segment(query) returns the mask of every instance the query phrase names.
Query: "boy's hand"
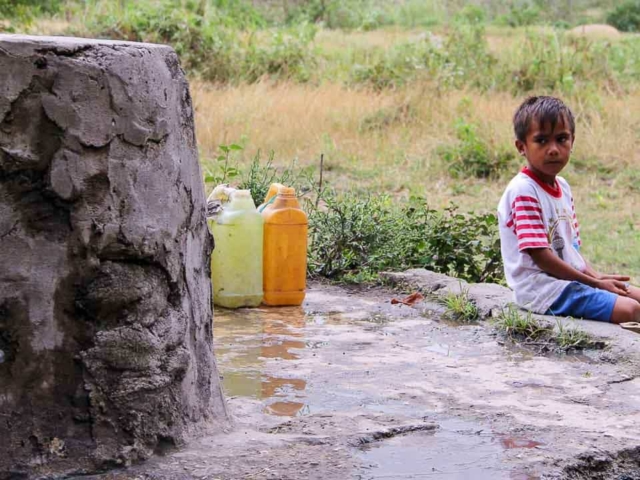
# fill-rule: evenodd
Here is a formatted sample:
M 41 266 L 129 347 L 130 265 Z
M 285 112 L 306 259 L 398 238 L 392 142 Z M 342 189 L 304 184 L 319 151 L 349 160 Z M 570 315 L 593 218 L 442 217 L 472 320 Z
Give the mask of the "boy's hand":
M 610 278 L 606 278 L 598 281 L 596 285 L 596 288 L 609 291 L 616 294 L 623 296 L 627 296 L 629 293 L 629 285 L 621 280 Z M 627 278 L 629 277 L 617 276 L 611 276 L 613 277 Z
M 620 281 L 625 282 L 630 280 L 630 276 L 621 275 L 613 274 L 612 275 L 608 274 L 600 274 L 598 278 L 598 279 L 603 280 L 616 280 Z
M 601 275 L 589 268 L 589 274 L 581 272 L 577 270 L 560 258 L 548 248 L 539 248 L 526 250 L 539 268 L 548 274 L 557 278 L 572 281 L 577 281 L 593 287 L 608 291 L 623 296 L 628 296 L 630 291 L 628 283 L 624 282 L 630 277 L 618 275 Z

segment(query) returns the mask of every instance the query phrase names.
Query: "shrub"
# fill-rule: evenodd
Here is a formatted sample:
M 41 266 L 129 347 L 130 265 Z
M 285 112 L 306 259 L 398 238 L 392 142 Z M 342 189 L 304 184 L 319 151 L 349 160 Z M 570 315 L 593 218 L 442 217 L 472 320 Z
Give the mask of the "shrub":
M 496 23 L 513 27 L 529 26 L 540 22 L 542 18 L 540 9 L 537 5 L 533 4 L 529 1 L 525 0 L 526 1 L 515 1 L 510 3 L 508 12 L 496 18 Z
M 528 32 L 523 41 L 517 45 L 511 56 L 511 66 L 505 65 L 506 72 L 503 78 L 503 88 L 518 94 L 534 90 L 543 91 L 560 91 L 566 94 L 571 94 L 587 86 L 617 83 L 608 60 L 611 48 L 610 44 L 602 42 L 595 42 L 583 37 L 568 36 L 561 32 L 542 34 Z
M 457 12 L 455 16 L 455 20 L 462 23 L 472 24 L 479 24 L 484 23 L 486 19 L 485 10 L 477 5 L 473 5 L 469 4 L 464 6 L 461 10 Z
M 459 88 L 470 86 L 485 89 L 490 88 L 493 84 L 493 69 L 497 64 L 497 60 L 488 50 L 484 27 L 479 24 L 464 24 L 456 23 L 443 39 L 433 35 L 426 35 L 420 63 L 437 82 L 439 86 Z
M 294 187 L 300 193 L 305 193 L 310 190 L 311 176 L 309 169 L 299 169 L 293 162 L 289 167 L 279 168 L 273 165 L 274 153 L 270 153 L 263 164 L 260 150 L 256 153 L 248 168 L 243 169 L 239 166 L 237 156 L 231 157 L 233 153 L 239 154 L 244 148 L 236 144 L 218 146 L 221 153 L 213 160 L 202 160 L 204 172 L 204 182 L 211 189 L 220 184 L 229 183 L 239 189 L 246 189 L 251 191 L 252 197 L 256 206 L 260 205 L 264 200 L 271 184 L 276 183 Z
M 214 81 L 227 81 L 234 77 L 239 48 L 239 43 L 232 27 L 226 27 L 216 24 L 220 19 L 217 11 L 213 9 L 203 12 L 192 2 L 176 4 L 169 0 L 163 0 L 156 2 L 149 0 L 143 0 L 138 2 L 130 2 L 126 4 L 123 11 L 113 4 L 108 8 L 89 13 L 89 20 L 82 31 L 71 31 L 76 34 L 123 40 L 170 44 L 177 52 L 185 69 L 202 73 L 205 78 Z
M 316 63 L 315 56 L 311 48 L 316 32 L 316 27 L 308 24 L 302 24 L 285 30 L 279 29 L 274 30 L 267 36 L 267 40 L 252 37 L 247 46 L 244 56 L 244 65 L 242 76 L 247 82 L 254 82 L 265 76 L 276 78 L 290 78 L 302 82 L 309 80 L 312 70 Z
M 499 176 L 510 164 L 514 160 L 515 156 L 511 149 L 495 148 L 480 137 L 475 124 L 458 119 L 455 125 L 456 135 L 458 140 L 457 144 L 441 147 L 437 152 L 448 166 L 450 173 L 454 176 L 485 178 Z
M 425 75 L 434 80 L 439 88 L 461 88 L 465 86 L 479 87 L 483 89 L 490 88 L 494 83 L 492 71 L 497 62 L 496 58 L 489 53 L 484 33 L 484 29 L 481 25 L 456 23 L 444 38 L 428 33 L 419 40 L 394 46 L 375 62 L 369 65 L 357 66 L 352 77 L 352 82 L 368 84 L 378 90 L 398 87 L 412 80 L 419 75 Z
M 324 208 L 310 210 L 309 239 L 309 274 L 338 279 L 347 279 L 357 274 L 370 277 L 383 270 L 402 270 L 414 267 L 422 267 L 475 282 L 480 281 L 499 281 L 502 277 L 502 268 L 497 229 L 497 218 L 493 215 L 458 214 L 454 205 L 441 213 L 431 209 L 421 199 L 415 199 L 411 202 L 398 204 L 389 197 L 355 196 L 338 196 L 331 194 L 326 197 Z
M 214 5 L 203 11 L 199 2 L 182 2 L 177 5 L 171 0 L 142 0 L 136 3 L 126 3 L 124 11 L 112 5 L 102 10 L 97 10 L 88 16 L 90 20 L 82 31 L 72 31 L 77 35 L 84 35 L 134 41 L 170 44 L 179 56 L 184 68 L 192 73 L 197 73 L 207 80 L 220 83 L 243 80 L 254 82 L 265 76 L 277 78 L 292 78 L 299 81 L 307 81 L 315 63 L 315 55 L 310 46 L 316 33 L 315 26 L 301 25 L 284 30 L 279 29 L 260 35 L 254 33 L 250 35 L 239 29 L 260 24 L 260 16 L 250 20 L 241 20 L 241 12 L 254 12 L 242 3 L 228 2 L 233 8 L 221 0 L 217 0 L 216 4 L 227 8 L 222 10 Z
M 410 260 L 411 266 L 420 266 L 434 271 L 461 278 L 471 282 L 503 282 L 503 271 L 498 232 L 498 220 L 495 214 L 458 213 L 456 205 L 452 205 L 441 212 L 429 210 L 423 213 L 429 215 L 429 222 L 425 222 L 427 229 L 420 229 Z
M 615 27 L 619 30 L 629 32 L 636 32 L 640 31 L 640 0 L 628 0 L 616 6 L 607 16 L 607 23 Z
M 63 0 L 0 0 L 0 19 L 6 18 L 11 19 L 16 18 L 21 19 L 32 18 L 39 14 L 47 13 L 51 14 L 59 11 Z

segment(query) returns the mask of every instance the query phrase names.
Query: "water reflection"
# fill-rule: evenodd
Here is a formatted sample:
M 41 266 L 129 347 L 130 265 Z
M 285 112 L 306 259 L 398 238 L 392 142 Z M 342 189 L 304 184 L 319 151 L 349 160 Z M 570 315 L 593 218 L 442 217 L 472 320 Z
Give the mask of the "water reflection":
M 216 309 L 214 316 L 214 336 L 217 356 L 225 390 L 231 396 L 246 396 L 265 400 L 265 412 L 281 416 L 295 416 L 305 412 L 305 396 L 306 380 L 299 378 L 281 378 L 272 376 L 265 373 L 267 359 L 296 360 L 300 355 L 299 350 L 307 348 L 304 336 L 305 316 L 304 311 L 298 307 L 263 309 L 242 309 L 234 310 Z

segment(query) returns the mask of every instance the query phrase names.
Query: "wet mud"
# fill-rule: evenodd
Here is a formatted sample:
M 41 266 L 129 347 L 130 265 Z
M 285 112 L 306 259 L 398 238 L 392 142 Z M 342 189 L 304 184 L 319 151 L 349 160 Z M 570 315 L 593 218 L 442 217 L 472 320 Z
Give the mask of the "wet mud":
M 461 326 L 442 321 L 442 307 L 423 303 L 420 309 L 389 303 L 395 294 L 385 290 L 349 291 L 340 288 L 317 285 L 311 287 L 304 305 L 299 308 L 265 308 L 215 311 L 214 334 L 217 361 L 235 427 L 226 434 L 204 438 L 182 449 L 125 472 L 143 478 L 230 479 L 407 479 L 411 478 L 499 480 L 639 478 L 635 452 L 640 442 L 640 376 L 635 354 L 611 356 L 609 351 L 588 351 L 578 355 L 542 355 L 504 343 L 487 322 Z

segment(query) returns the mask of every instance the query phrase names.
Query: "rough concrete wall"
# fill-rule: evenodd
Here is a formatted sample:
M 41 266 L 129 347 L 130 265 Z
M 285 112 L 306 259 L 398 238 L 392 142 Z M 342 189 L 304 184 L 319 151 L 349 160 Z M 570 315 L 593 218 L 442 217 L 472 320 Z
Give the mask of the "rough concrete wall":
M 0 351 L 0 478 L 28 471 L 30 476 L 51 472 L 94 470 L 143 459 L 165 446 L 179 444 L 202 428 L 221 426 L 228 420 L 212 349 L 212 315 L 208 257 L 213 245 L 205 221 L 205 201 L 195 141 L 192 106 L 188 86 L 173 50 L 166 46 L 72 39 L 0 35 Z

